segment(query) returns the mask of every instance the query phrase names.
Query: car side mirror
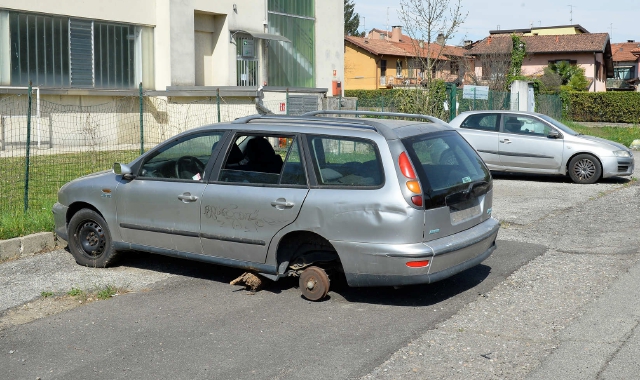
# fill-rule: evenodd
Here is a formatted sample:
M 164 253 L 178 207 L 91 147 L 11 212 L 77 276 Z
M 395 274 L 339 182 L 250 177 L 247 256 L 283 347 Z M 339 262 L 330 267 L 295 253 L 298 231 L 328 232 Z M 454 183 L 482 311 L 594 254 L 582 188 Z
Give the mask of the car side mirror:
M 552 129 L 552 131 L 551 129 L 547 135 L 547 137 L 552 139 L 556 139 L 560 138 L 560 133 L 556 130 Z
M 122 175 L 123 179 L 130 180 L 136 177 L 132 175 L 132 172 L 131 168 L 127 165 L 119 163 L 114 163 L 113 168 L 113 172 L 117 175 Z

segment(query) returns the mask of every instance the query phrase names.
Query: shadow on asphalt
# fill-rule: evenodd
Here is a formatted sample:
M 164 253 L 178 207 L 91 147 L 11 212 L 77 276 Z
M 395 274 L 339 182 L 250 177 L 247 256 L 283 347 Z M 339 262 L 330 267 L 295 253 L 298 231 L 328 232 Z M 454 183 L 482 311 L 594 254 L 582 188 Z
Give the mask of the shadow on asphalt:
M 566 183 L 573 184 L 573 181 L 568 176 L 556 175 L 532 174 L 528 174 L 504 172 L 492 172 L 491 173 L 494 179 L 514 180 L 525 181 L 559 183 Z M 600 179 L 596 184 L 600 183 L 605 184 L 625 184 L 631 182 L 631 177 L 611 177 Z
M 343 276 L 332 280 L 329 296 L 325 300 L 330 300 L 333 293 L 337 297 L 341 297 L 350 302 L 402 306 L 427 306 L 438 303 L 473 288 L 484 281 L 491 271 L 491 267 L 481 264 L 449 278 L 432 284 L 406 286 L 398 288 L 388 287 L 377 287 L 353 288 L 348 286 Z M 123 252 L 117 265 L 169 273 L 176 275 L 228 284 L 242 274 L 244 270 L 188 260 L 140 252 Z M 281 279 L 276 282 L 266 280 L 261 291 L 277 294 L 298 287 L 298 278 L 290 277 Z M 241 291 L 245 288 L 229 285 L 231 291 Z M 296 296 L 303 297 L 298 292 Z

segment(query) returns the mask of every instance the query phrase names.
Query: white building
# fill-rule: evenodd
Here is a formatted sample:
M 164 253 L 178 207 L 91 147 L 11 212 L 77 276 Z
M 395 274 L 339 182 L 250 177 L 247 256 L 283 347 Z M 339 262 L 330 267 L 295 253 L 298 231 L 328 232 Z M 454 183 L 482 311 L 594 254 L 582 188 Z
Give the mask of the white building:
M 198 94 L 209 96 L 220 87 L 229 95 L 254 96 L 259 86 L 265 86 L 266 90 L 288 88 L 327 89 L 330 97 L 334 81 L 342 81 L 344 64 L 343 31 L 343 2 L 339 0 L 105 0 L 0 0 L 0 86 L 7 92 L 6 87 L 25 87 L 31 81 L 44 95 L 111 96 L 137 93 L 139 82 L 145 90 L 166 91 L 191 96 Z

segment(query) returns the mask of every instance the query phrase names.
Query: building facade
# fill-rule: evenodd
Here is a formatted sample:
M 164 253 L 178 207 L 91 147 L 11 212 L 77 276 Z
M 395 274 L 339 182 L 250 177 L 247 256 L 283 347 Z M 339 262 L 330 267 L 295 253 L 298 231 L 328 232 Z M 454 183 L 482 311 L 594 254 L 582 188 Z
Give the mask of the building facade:
M 345 36 L 345 70 L 345 89 L 350 90 L 360 89 L 365 90 L 419 85 L 425 80 L 426 76 L 460 84 L 462 79 L 462 68 L 465 49 L 459 47 L 444 45 L 435 42 L 430 44 L 416 40 L 402 33 L 402 27 L 394 26 L 391 31 L 384 31 L 377 29 L 372 29 L 365 37 Z M 434 61 L 432 72 L 427 73 L 426 63 L 428 57 Z
M 179 88 L 235 87 L 240 91 L 265 86 L 303 88 L 331 88 L 333 81 L 342 81 L 343 65 L 343 3 L 337 0 L 319 2 L 312 0 L 285 1 L 281 0 L 152 0 L 74 1 L 4 0 L 0 6 L 0 87 L 24 87 L 30 82 L 43 89 L 65 89 L 64 93 L 99 94 L 101 90 L 133 90 L 141 83 L 144 89 L 161 91 Z
M 530 31 L 523 34 L 522 30 L 510 31 L 491 31 L 490 36 L 473 44 L 466 54 L 473 58 L 474 64 L 471 73 L 480 84 L 500 83 L 499 79 L 504 79 L 508 70 L 513 46 L 511 34 L 518 32 L 521 40 L 525 45 L 526 56 L 523 61 L 521 69 L 522 75 L 529 76 L 542 76 L 545 67 L 552 63 L 566 61 L 583 69 L 586 77 L 590 82 L 588 90 L 592 92 L 607 91 L 607 79 L 614 76 L 611 44 L 607 33 L 589 33 L 578 25 L 569 27 L 554 27 L 542 28 L 545 33 L 537 34 Z

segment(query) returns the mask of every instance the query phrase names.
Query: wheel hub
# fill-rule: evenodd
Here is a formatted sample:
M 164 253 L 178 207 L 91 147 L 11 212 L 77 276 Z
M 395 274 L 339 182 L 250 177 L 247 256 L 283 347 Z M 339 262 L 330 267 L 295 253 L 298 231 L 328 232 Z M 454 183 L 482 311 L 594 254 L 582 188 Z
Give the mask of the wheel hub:
M 92 221 L 87 221 L 79 227 L 78 232 L 79 239 L 78 240 L 84 253 L 93 257 L 98 257 L 104 252 L 106 241 L 102 228 L 100 225 Z
M 312 290 L 313 290 L 316 284 L 316 281 L 314 279 L 307 281 L 307 289 Z
M 320 300 L 326 296 L 328 292 L 330 284 L 329 278 L 324 269 L 316 266 L 309 266 L 300 274 L 299 287 L 304 297 L 312 301 L 316 301 Z

